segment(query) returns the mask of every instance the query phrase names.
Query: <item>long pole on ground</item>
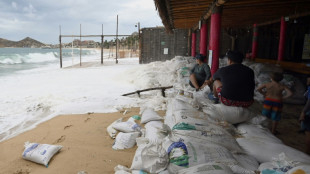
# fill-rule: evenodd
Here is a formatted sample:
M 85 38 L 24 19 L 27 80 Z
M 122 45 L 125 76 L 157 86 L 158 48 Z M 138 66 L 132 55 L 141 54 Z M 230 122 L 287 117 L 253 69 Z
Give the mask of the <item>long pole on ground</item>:
M 81 34 L 81 23 L 80 25 L 80 66 L 82 66 L 81 61 L 82 51 L 82 47 L 81 49 L 82 45 Z
M 118 56 L 118 14 L 117 17 L 117 21 L 116 34 L 116 64 L 118 64 L 118 58 L 117 60 Z
M 102 29 L 101 42 L 101 64 L 103 64 L 103 37 L 104 39 L 103 34 L 103 23 L 102 25 Z
M 59 40 L 60 44 L 59 42 L 60 54 L 59 53 L 60 56 L 60 68 L 62 68 L 62 48 L 61 44 L 62 46 L 61 41 L 61 27 L 59 24 L 59 32 L 60 30 Z

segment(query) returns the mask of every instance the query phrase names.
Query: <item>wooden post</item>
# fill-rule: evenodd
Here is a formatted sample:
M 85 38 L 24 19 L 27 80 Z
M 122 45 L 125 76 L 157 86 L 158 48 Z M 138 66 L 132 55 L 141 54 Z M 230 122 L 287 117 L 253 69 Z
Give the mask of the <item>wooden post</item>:
M 60 54 L 59 52 L 60 60 L 60 68 L 62 68 L 62 50 L 61 37 L 61 26 L 59 26 L 60 32 L 59 38 L 59 42 Z
M 205 57 L 207 53 L 207 25 L 206 21 L 202 21 L 200 33 L 200 54 L 204 55 Z
M 104 38 L 103 33 L 103 23 L 102 25 L 102 29 L 101 42 L 101 64 L 103 64 L 103 45 L 104 47 L 103 42 Z
M 192 37 L 191 50 L 191 56 L 194 57 L 196 56 L 196 33 L 195 32 L 197 31 L 193 31 L 192 33 Z
M 81 62 L 82 50 L 81 46 L 82 46 L 81 33 L 81 23 L 80 26 L 80 66 L 82 66 Z
M 253 33 L 252 48 L 252 59 L 255 59 L 257 56 L 257 52 L 258 42 L 257 38 L 258 40 L 258 29 L 257 24 L 254 24 L 253 27 Z
M 279 42 L 278 53 L 278 61 L 283 61 L 284 54 L 286 34 L 286 23 L 284 17 L 282 17 L 281 20 L 280 36 Z
M 101 64 L 103 64 L 103 49 L 104 45 L 103 44 L 104 37 L 105 36 L 101 35 Z
M 117 60 L 118 56 L 118 14 L 117 17 L 117 22 L 116 35 L 116 64 L 118 64 L 118 58 Z
M 139 49 L 135 49 L 138 50 L 139 50 L 139 64 L 143 63 L 142 62 L 142 56 L 141 58 L 142 50 L 142 44 L 141 37 L 140 26 L 140 22 L 138 22 L 138 36 L 139 42 L 138 40 L 139 44 Z
M 210 50 L 212 50 L 212 60 L 211 71 L 212 75 L 218 70 L 219 66 L 219 46 L 221 30 L 221 12 L 222 8 L 220 7 L 215 7 L 213 12 L 212 13 L 211 17 L 210 36 Z

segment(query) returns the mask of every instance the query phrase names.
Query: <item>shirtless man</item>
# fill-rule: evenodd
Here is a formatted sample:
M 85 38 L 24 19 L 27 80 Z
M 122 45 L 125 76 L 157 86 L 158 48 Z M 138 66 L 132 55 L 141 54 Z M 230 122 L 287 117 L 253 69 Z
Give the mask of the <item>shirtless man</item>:
M 262 85 L 257 88 L 257 91 L 264 95 L 265 99 L 263 103 L 263 107 L 262 114 L 272 120 L 272 126 L 271 131 L 274 135 L 275 134 L 277 133 L 276 129 L 281 118 L 282 101 L 287 98 L 291 96 L 292 94 L 291 90 L 284 85 L 283 85 L 279 83 L 283 78 L 283 74 L 281 73 L 274 72 L 271 76 L 271 82 Z M 285 91 L 285 95 L 283 95 L 283 91 Z

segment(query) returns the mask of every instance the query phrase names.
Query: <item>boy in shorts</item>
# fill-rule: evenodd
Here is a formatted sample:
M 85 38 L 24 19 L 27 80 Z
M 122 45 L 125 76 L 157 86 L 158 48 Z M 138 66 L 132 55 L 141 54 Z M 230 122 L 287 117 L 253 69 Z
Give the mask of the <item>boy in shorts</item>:
M 279 83 L 283 78 L 283 74 L 282 73 L 274 72 L 271 76 L 271 82 L 262 85 L 257 88 L 257 91 L 264 95 L 265 99 L 263 103 L 263 107 L 262 114 L 268 118 L 272 120 L 272 125 L 271 132 L 274 134 L 279 133 L 276 131 L 279 121 L 281 120 L 281 116 L 282 104 L 283 99 L 289 98 L 292 94 L 291 90 L 287 87 L 286 86 Z M 285 91 L 285 95 L 283 95 L 284 90 Z

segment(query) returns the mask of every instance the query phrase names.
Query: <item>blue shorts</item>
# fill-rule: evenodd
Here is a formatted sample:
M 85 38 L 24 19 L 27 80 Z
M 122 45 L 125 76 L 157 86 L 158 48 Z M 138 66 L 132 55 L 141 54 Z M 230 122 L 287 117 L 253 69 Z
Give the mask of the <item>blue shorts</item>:
M 268 98 L 267 97 L 263 103 L 263 107 L 262 114 L 263 115 L 270 119 L 274 121 L 280 121 L 281 119 L 282 103 L 281 101 L 274 99 Z

